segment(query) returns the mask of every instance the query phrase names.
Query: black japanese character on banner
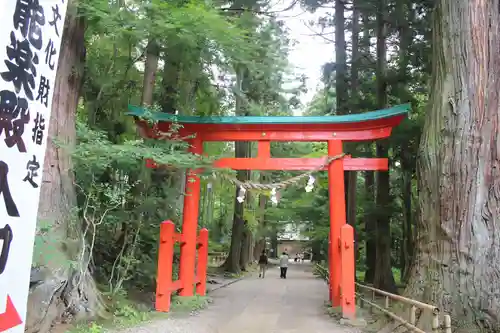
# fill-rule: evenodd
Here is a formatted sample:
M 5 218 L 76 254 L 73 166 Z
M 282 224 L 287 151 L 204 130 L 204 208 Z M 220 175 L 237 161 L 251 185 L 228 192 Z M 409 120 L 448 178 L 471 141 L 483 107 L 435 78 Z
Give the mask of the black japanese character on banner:
M 27 99 L 17 97 L 15 93 L 7 90 L 0 91 L 0 136 L 5 130 L 5 142 L 8 148 L 12 148 L 15 144 L 20 152 L 26 152 L 26 147 L 22 137 L 24 130 L 24 126 L 30 121 L 30 116 Z
M 57 4 L 54 6 L 56 7 L 52 7 L 53 16 L 53 20 L 51 21 L 49 21 L 50 26 L 54 26 L 56 34 L 59 38 L 59 33 L 58 29 L 57 22 L 61 20 L 62 18 L 59 12 L 59 8 Z
M 16 6 L 13 18 L 14 27 L 20 31 L 24 38 L 28 37 L 29 42 L 37 49 L 40 50 L 43 44 L 42 37 L 42 31 L 41 27 L 45 24 L 44 8 L 40 5 L 38 0 L 17 0 Z
M 54 70 L 55 62 L 52 58 L 53 56 L 57 54 L 57 51 L 52 40 L 50 39 L 45 50 L 46 57 L 45 60 L 45 64 L 48 64 L 50 69 L 53 70 Z
M 16 217 L 20 216 L 16 205 L 11 195 L 7 177 L 8 175 L 9 169 L 8 165 L 4 162 L 0 160 L 0 194 L 3 194 L 4 201 L 7 212 L 9 216 Z
M 40 145 L 42 144 L 44 134 L 45 126 L 45 118 L 41 114 L 37 112 L 37 115 L 34 121 L 34 127 L 32 130 L 33 133 L 32 140 L 35 144 Z
M 0 91 L 0 136 L 5 130 L 5 143 L 10 148 L 17 144 L 18 152 L 26 152 L 26 147 L 22 137 L 24 130 L 24 126 L 30 121 L 30 116 L 27 99 L 23 98 L 18 98 L 14 92 L 6 90 Z
M 16 38 L 14 32 L 11 32 L 10 39 L 11 37 L 11 45 L 7 47 L 7 55 L 10 60 L 6 60 L 4 61 L 9 71 L 1 73 L 1 77 L 8 82 L 13 82 L 17 93 L 23 88 L 28 99 L 33 100 L 33 95 L 32 90 L 35 86 L 34 78 L 37 76 L 36 66 L 38 63 L 38 56 L 32 51 L 28 40 L 24 40 L 20 43 Z
M 0 239 L 3 242 L 0 255 L 0 275 L 4 272 L 8 259 L 10 249 L 10 245 L 13 237 L 13 233 L 11 228 L 8 224 L 4 226 L 6 227 L 0 228 Z
M 34 182 L 33 178 L 39 177 L 38 176 L 38 170 L 40 169 L 40 165 L 38 161 L 36 161 L 36 157 L 37 156 L 33 155 L 33 160 L 29 160 L 26 167 L 27 171 L 28 171 L 26 176 L 23 180 L 24 182 L 28 181 L 32 186 L 34 188 L 38 188 L 39 185 Z
M 48 107 L 48 99 L 50 88 L 50 83 L 48 79 L 44 76 L 40 76 L 40 82 L 38 92 L 38 94 L 36 98 L 37 102 L 39 99 L 41 103 Z

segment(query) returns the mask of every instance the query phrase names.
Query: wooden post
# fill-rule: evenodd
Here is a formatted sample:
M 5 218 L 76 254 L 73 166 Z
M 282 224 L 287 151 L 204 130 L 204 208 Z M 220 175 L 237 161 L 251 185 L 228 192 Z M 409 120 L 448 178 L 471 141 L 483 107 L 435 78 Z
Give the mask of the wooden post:
M 451 319 L 450 315 L 444 315 L 444 333 L 452 333 Z
M 330 264 L 333 260 L 332 255 L 332 243 L 331 236 L 330 234 L 328 245 L 328 253 L 329 273 L 329 281 L 328 285 L 329 293 L 329 300 L 331 304 L 333 300 L 333 291 L 332 278 L 333 274 L 331 270 L 332 265 Z
M 330 242 L 331 256 L 329 264 L 330 272 L 330 286 L 332 289 L 332 306 L 336 307 L 341 305 L 341 296 L 340 296 L 342 264 L 340 250 L 340 235 L 341 227 L 346 224 L 345 190 L 344 187 L 344 174 L 343 159 L 338 159 L 331 162 L 328 168 L 329 198 L 330 204 Z M 328 156 L 340 155 L 343 151 L 342 146 L 342 141 L 338 140 L 330 140 L 328 143 Z
M 410 321 L 409 319 L 410 324 L 415 325 L 416 323 L 416 312 L 417 308 L 414 306 L 413 305 L 410 309 Z
M 198 252 L 197 275 L 198 282 L 196 288 L 196 292 L 198 295 L 205 296 L 206 294 L 207 269 L 208 263 L 208 235 L 209 237 L 208 229 L 204 228 L 201 231 L 200 229 L 198 245 L 199 244 Z
M 168 312 L 170 307 L 171 297 L 172 278 L 173 266 L 174 242 L 175 225 L 169 220 L 161 223 L 160 228 L 160 240 L 158 256 L 157 283 L 155 307 L 157 311 L 164 312 Z
M 432 328 L 432 332 L 434 333 L 438 333 L 440 329 L 439 317 L 439 313 L 433 313 L 432 318 L 431 326 Z
M 193 296 L 194 290 L 196 255 L 198 218 L 199 212 L 200 186 L 200 180 L 197 174 L 197 170 L 191 169 L 187 173 L 184 199 L 182 231 L 181 250 L 179 278 L 183 287 L 179 294 L 181 296 Z M 203 143 L 198 137 L 192 140 L 190 151 L 195 154 L 201 154 L 203 150 Z
M 352 225 L 345 224 L 341 229 L 341 251 L 342 273 L 342 287 L 341 289 L 342 293 L 341 297 L 342 314 L 344 318 L 353 319 L 355 318 L 356 311 L 355 298 L 355 291 L 354 246 L 354 231 Z

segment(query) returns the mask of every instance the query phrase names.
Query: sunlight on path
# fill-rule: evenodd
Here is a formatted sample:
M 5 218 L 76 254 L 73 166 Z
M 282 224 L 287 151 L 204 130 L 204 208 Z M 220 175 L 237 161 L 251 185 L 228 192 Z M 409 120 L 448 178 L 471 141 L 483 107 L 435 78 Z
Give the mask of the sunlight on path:
M 357 330 L 336 325 L 335 320 L 325 315 L 324 304 L 328 294 L 327 288 L 324 282 L 314 277 L 311 272 L 311 266 L 306 264 L 291 264 L 286 280 L 279 279 L 279 270 L 276 266 L 268 270 L 265 279 L 250 277 L 224 288 L 217 290 L 210 295 L 213 301 L 209 308 L 196 316 L 163 320 L 158 321 L 139 327 L 122 331 L 122 333 L 233 333 L 305 333 L 353 333 Z

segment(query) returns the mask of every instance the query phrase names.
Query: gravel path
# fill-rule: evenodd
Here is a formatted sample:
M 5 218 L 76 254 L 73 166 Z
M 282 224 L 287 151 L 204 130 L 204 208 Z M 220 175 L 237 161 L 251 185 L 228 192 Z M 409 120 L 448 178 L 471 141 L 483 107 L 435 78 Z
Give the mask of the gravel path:
M 354 333 L 358 330 L 337 325 L 335 320 L 325 315 L 323 304 L 328 294 L 326 284 L 312 275 L 310 265 L 304 264 L 291 264 L 286 281 L 279 278 L 279 268 L 272 267 L 267 273 L 265 279 L 250 277 L 224 288 L 217 290 L 210 294 L 213 301 L 209 308 L 196 315 L 158 320 L 142 326 L 123 330 L 118 333 L 286 333 Z

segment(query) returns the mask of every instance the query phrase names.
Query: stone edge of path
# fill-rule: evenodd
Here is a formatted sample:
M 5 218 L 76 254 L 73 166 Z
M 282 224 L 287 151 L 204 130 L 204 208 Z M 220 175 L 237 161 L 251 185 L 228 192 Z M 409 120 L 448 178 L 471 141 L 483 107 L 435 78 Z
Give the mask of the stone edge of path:
M 217 285 L 217 286 L 209 290 L 207 290 L 207 296 L 208 296 L 215 291 L 229 286 L 246 278 L 252 275 L 253 274 L 247 274 L 249 275 L 244 275 L 240 277 L 233 280 L 227 281 Z
M 188 316 L 195 316 L 206 310 L 210 305 L 202 309 L 190 312 L 189 314 L 169 313 L 169 316 L 164 318 L 153 318 L 149 320 L 135 324 L 129 327 L 114 327 L 106 330 L 105 332 L 110 333 L 115 333 L 130 332 L 131 330 L 140 328 L 158 322 L 166 320 L 169 321 L 178 319 L 182 318 L 187 315 Z M 220 284 L 216 287 L 210 290 L 207 290 L 206 296 L 210 298 L 210 293 L 215 291 L 229 286 L 246 278 L 253 274 L 249 274 L 240 277 L 233 280 L 227 281 Z

